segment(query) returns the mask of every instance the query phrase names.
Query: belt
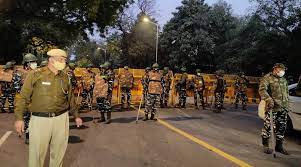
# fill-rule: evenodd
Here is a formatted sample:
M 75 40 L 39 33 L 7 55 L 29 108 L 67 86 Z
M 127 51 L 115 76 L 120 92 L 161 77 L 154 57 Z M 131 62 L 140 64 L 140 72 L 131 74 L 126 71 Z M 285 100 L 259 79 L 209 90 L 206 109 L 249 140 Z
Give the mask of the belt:
M 32 112 L 33 117 L 34 116 L 43 117 L 55 117 L 63 114 L 68 111 L 63 111 L 61 112 Z

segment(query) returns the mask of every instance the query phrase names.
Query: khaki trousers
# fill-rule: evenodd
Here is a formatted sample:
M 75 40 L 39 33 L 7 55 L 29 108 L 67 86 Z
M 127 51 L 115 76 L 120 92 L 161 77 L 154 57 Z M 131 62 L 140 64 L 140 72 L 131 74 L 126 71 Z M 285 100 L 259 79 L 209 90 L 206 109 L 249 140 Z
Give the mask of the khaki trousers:
M 42 117 L 32 116 L 30 120 L 29 127 L 30 140 L 29 145 L 29 167 L 44 167 L 44 162 L 49 144 L 50 146 L 50 162 L 49 167 L 62 167 L 63 159 L 65 153 L 67 148 L 68 143 L 69 131 L 69 117 L 68 112 L 63 114 L 56 117 Z

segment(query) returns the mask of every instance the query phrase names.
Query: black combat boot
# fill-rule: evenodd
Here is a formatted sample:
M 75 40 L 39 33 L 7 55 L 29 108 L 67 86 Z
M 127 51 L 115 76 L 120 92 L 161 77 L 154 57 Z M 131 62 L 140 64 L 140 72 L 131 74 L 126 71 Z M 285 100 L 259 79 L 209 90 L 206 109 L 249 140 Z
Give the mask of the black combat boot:
M 110 124 L 111 122 L 111 112 L 107 112 L 107 119 L 105 123 L 106 124 Z
M 245 104 L 242 109 L 242 110 L 247 111 L 247 106 Z
M 205 105 L 204 101 L 203 103 L 202 101 L 202 106 L 203 110 L 206 110 Z
M 106 121 L 105 117 L 104 112 L 99 113 L 101 114 L 100 118 L 100 122 L 105 122 Z
M 276 144 L 275 151 L 281 153 L 285 155 L 289 155 L 288 151 L 287 150 L 283 148 L 283 141 L 279 140 L 276 140 Z
M 6 113 L 5 109 L 3 108 L 1 108 L 1 113 Z
M 238 104 L 235 104 L 235 109 L 238 109 Z
M 145 118 L 144 116 L 143 121 L 147 121 L 148 119 L 148 114 L 145 114 Z
M 29 133 L 25 133 L 25 144 L 27 144 L 28 146 L 29 142 Z
M 263 151 L 264 153 L 268 154 L 272 154 L 273 151 L 271 151 L 273 150 L 269 148 L 269 139 L 267 138 L 262 137 Z
M 157 121 L 157 118 L 155 118 L 155 114 L 152 113 L 150 119 L 151 120 Z
M 197 104 L 196 102 L 195 104 L 195 109 L 199 109 L 198 105 Z

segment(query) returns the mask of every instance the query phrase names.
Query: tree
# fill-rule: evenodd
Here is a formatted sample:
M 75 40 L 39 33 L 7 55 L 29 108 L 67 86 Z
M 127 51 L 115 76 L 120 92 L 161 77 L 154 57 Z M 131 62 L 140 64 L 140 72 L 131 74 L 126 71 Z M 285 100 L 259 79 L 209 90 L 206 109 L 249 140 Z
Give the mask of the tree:
M 160 41 L 161 47 L 161 54 L 164 54 L 166 60 L 168 60 L 168 65 L 179 69 L 183 66 L 186 66 L 191 72 L 193 69 L 200 68 L 210 70 L 214 63 L 214 59 L 213 55 L 215 46 L 214 39 L 210 33 L 210 26 L 209 13 L 210 9 L 208 5 L 202 0 L 182 0 L 182 6 L 177 8 L 177 12 L 173 13 L 174 17 L 165 25 Z
M 256 2 L 257 2 L 258 6 L 257 7 L 256 14 L 261 17 L 260 18 L 267 28 L 272 31 L 276 31 L 277 33 L 281 33 L 286 35 L 292 32 L 300 22 L 300 21 L 297 16 L 300 12 L 301 6 L 301 1 L 299 0 L 252 0 Z
M 1 18 L 0 27 L 6 27 L 13 26 L 15 30 L 12 35 L 19 37 L 19 43 L 7 43 L 7 39 L 5 37 L 4 31 L 1 31 L 0 37 L 1 43 L 6 49 L 1 52 L 0 54 L 5 56 L 2 61 L 7 61 L 11 55 L 16 55 L 20 62 L 22 52 L 24 52 L 27 45 L 34 36 L 45 41 L 49 41 L 55 45 L 60 47 L 64 47 L 72 43 L 79 34 L 87 40 L 86 30 L 92 33 L 96 30 L 102 33 L 107 25 L 111 25 L 114 21 L 118 13 L 122 11 L 127 4 L 128 0 L 120 0 L 116 1 L 106 0 L 92 0 L 88 1 L 82 0 L 42 0 L 38 1 L 28 0 L 13 0 L 7 6 L 6 10 L 2 9 L 0 14 Z M 17 49 L 10 46 L 18 44 Z

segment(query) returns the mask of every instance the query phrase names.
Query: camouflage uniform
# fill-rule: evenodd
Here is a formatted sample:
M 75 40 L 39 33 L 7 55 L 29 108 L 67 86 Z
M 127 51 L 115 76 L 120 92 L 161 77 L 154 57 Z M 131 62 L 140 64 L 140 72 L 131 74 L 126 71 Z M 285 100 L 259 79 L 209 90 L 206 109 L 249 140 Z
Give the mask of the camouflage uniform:
M 108 97 L 109 105 L 111 106 L 112 97 L 113 93 L 114 85 L 115 75 L 113 70 L 111 69 L 107 69 L 104 74 L 105 75 L 108 77 L 108 88 L 109 86 L 108 91 Z
M 149 77 L 149 72 L 150 68 L 146 68 L 145 71 L 145 73 L 142 78 L 141 81 L 143 88 L 143 101 L 142 105 L 145 106 L 145 104 L 147 96 L 148 89 Z
M 128 71 L 128 67 L 126 66 L 124 71 L 118 76 L 121 88 L 121 100 L 122 108 L 126 108 L 125 105 L 126 103 L 128 108 L 129 106 L 130 108 L 131 96 L 131 90 L 133 86 L 134 80 L 133 74 Z
M 1 81 L 0 80 L 1 88 L 1 92 L 2 92 L 0 104 L 1 112 L 5 112 L 4 107 L 5 107 L 6 99 L 8 99 L 9 107 L 9 113 L 13 113 L 14 111 L 14 100 L 16 92 L 16 89 L 14 88 L 14 84 L 16 85 L 18 84 L 16 84 L 19 78 L 19 74 L 15 72 L 12 73 L 13 76 L 11 82 Z M 13 64 L 11 62 L 7 62 L 5 66 L 5 71 L 9 72 L 13 68 Z
M 198 95 L 201 102 L 203 109 L 205 109 L 204 96 L 203 98 L 205 87 L 205 82 L 202 76 L 201 75 L 197 75 L 193 78 L 194 88 L 194 102 L 197 109 L 198 107 L 198 102 L 197 97 Z
M 239 102 L 241 99 L 243 110 L 246 110 L 248 98 L 247 95 L 247 89 L 249 81 L 247 80 L 245 76 L 240 76 L 235 82 L 235 107 L 237 110 Z
M 109 96 L 109 92 L 110 88 L 109 83 L 109 77 L 105 75 L 97 76 L 96 75 L 95 81 L 95 85 L 94 94 L 96 97 L 97 108 L 100 113 L 100 122 L 102 122 L 107 121 L 104 123 L 109 124 L 111 121 L 111 106 Z M 107 115 L 107 120 L 105 117 L 105 112 Z
M 184 72 L 181 76 L 180 80 L 178 84 L 179 96 L 179 105 L 180 107 L 185 108 L 187 95 L 186 90 L 188 76 L 186 72 Z M 187 70 L 183 70 L 181 71 L 185 71 Z
M 171 74 L 170 74 L 168 69 L 164 70 L 162 82 L 163 91 L 161 97 L 160 102 L 161 100 L 161 107 L 167 107 L 168 102 L 169 98 L 169 95 L 171 83 Z
M 215 93 L 215 109 L 216 107 L 217 111 L 221 111 L 223 109 L 224 97 L 226 89 L 226 81 L 223 77 L 221 73 L 221 72 L 215 77 L 217 77 Z
M 93 96 L 93 92 L 95 81 L 95 73 L 90 70 L 88 70 L 88 75 L 90 82 L 91 83 L 83 83 L 85 84 L 89 84 L 85 86 L 83 86 L 82 97 L 81 107 L 83 108 L 88 107 L 90 109 L 92 109 L 92 105 L 90 100 L 92 100 Z
M 148 115 L 151 114 L 150 120 L 157 120 L 154 118 L 157 110 L 157 106 L 159 105 L 160 101 L 160 96 L 162 93 L 162 76 L 159 72 L 159 66 L 157 63 L 153 65 L 153 70 L 150 72 L 149 72 L 148 92 L 146 100 L 145 115 L 144 121 L 148 120 Z
M 285 78 L 276 76 L 272 73 L 269 73 L 262 78 L 259 88 L 259 93 L 261 97 L 261 99 L 266 101 L 267 105 L 267 106 L 271 106 L 270 110 L 273 114 L 274 122 L 274 128 L 276 136 L 276 152 L 277 150 L 278 149 L 283 149 L 282 147 L 282 143 L 284 139 L 284 135 L 286 130 L 287 119 L 287 115 L 289 111 L 289 101 L 288 84 Z M 264 127 L 263 127 L 261 135 L 263 139 L 263 145 L 268 147 L 268 140 L 271 134 L 270 133 L 270 121 L 269 114 L 266 114 L 264 122 Z

